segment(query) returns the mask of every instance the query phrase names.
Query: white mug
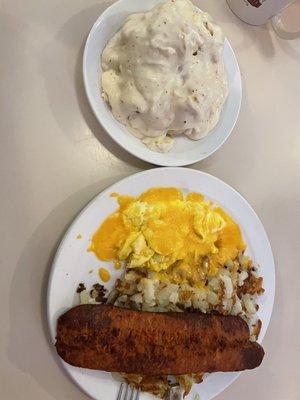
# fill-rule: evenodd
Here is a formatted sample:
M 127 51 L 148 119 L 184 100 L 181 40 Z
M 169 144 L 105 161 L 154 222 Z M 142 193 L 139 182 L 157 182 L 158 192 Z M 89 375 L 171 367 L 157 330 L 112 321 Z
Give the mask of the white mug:
M 283 25 L 281 18 L 281 11 L 296 0 L 226 0 L 233 13 L 237 15 L 240 19 L 249 24 L 256 25 L 262 25 L 266 23 L 271 18 L 272 25 L 277 35 L 284 39 L 294 39 L 300 37 L 300 31 L 296 32 L 288 32 Z M 300 20 L 300 14 L 299 16 L 299 22 Z

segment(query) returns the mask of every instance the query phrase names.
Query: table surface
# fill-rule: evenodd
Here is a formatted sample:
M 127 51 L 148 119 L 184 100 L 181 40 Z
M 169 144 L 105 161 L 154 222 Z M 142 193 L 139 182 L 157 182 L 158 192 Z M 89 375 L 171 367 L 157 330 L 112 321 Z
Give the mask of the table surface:
M 63 373 L 49 344 L 45 314 L 45 296 L 49 271 L 55 248 L 68 224 L 88 201 L 105 187 L 134 172 L 154 167 L 129 155 L 110 140 L 100 127 L 92 114 L 85 96 L 81 73 L 82 55 L 85 39 L 93 22 L 111 2 L 90 0 L 26 0 L 1 0 L 0 13 L 1 78 L 0 82 L 1 110 L 0 180 L 1 184 L 0 233 L 0 286 L 3 306 L 0 327 L 0 377 L 1 399 L 10 400 L 88 399 Z M 201 0 L 201 8 L 210 12 L 223 28 L 237 55 L 243 78 L 243 98 L 241 111 L 236 127 L 226 144 L 210 158 L 191 167 L 215 175 L 234 187 L 250 202 L 262 220 L 270 239 L 276 262 L 276 297 L 273 315 L 264 343 L 266 356 L 261 368 L 244 374 L 216 399 L 222 400 L 264 400 L 300 400 L 299 288 L 300 284 L 299 232 L 300 218 L 300 40 L 286 41 L 277 38 L 270 26 L 255 27 L 244 24 L 231 13 L 224 0 Z M 300 6 L 299 0 L 286 17 L 292 24 L 299 22 Z

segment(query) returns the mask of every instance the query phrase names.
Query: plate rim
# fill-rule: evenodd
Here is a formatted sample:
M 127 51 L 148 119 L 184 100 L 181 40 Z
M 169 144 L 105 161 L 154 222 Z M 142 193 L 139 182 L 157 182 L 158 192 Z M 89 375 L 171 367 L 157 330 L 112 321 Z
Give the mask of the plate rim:
M 101 118 L 99 118 L 93 98 L 88 85 L 89 80 L 87 70 L 87 59 L 91 40 L 100 23 L 101 24 L 112 9 L 117 8 L 123 3 L 125 3 L 129 0 L 118 0 L 106 8 L 97 19 L 92 26 L 89 32 L 85 43 L 82 62 L 83 81 L 86 95 L 90 106 L 96 119 L 108 136 L 119 146 L 124 150 L 136 158 L 151 164 L 166 167 L 180 167 L 194 164 L 203 160 L 211 156 L 222 147 L 231 135 L 239 117 L 240 113 L 243 94 L 242 79 L 239 64 L 235 53 L 229 41 L 225 35 L 224 48 L 226 44 L 231 54 L 232 60 L 236 66 L 236 70 L 238 78 L 238 85 L 239 93 L 237 105 L 237 111 L 232 122 L 232 125 L 223 139 L 210 151 L 200 156 L 195 157 L 190 161 L 177 161 L 175 155 L 174 156 L 171 164 L 168 160 L 157 160 L 153 159 L 157 153 L 149 150 L 149 156 L 143 154 L 141 155 L 134 152 L 131 147 L 119 142 L 115 136 L 107 129 L 106 125 Z M 210 133 L 213 133 L 214 128 Z M 111 113 L 112 117 L 115 118 Z
M 156 173 L 159 171 L 182 171 L 194 173 L 205 176 L 224 186 L 235 194 L 249 209 L 256 218 L 265 237 L 270 255 L 273 269 L 272 280 L 273 291 L 269 294 L 271 301 L 271 310 L 267 319 L 264 323 L 266 327 L 262 337 L 257 341 L 261 344 L 267 332 L 273 314 L 276 288 L 276 265 L 272 248 L 268 235 L 260 218 L 246 199 L 234 188 L 219 178 L 206 172 L 197 170 L 191 168 L 175 167 L 161 167 L 159 168 L 154 168 L 137 172 L 115 182 L 105 188 L 94 196 L 78 213 L 72 220 L 65 230 L 61 237 L 60 242 L 56 249 L 55 254 L 52 260 L 50 274 L 49 272 L 48 279 L 46 297 L 46 311 L 48 330 L 51 340 L 51 347 L 55 342 L 55 335 L 52 334 L 52 318 L 50 314 L 50 302 L 52 283 L 56 267 L 56 264 L 69 233 L 77 221 L 92 204 L 100 197 L 112 191 L 115 186 L 121 183 L 125 183 L 134 177 Z M 82 384 L 75 379 L 67 367 L 68 365 L 55 352 L 55 356 L 58 361 L 71 380 L 78 387 L 86 394 L 91 397 L 90 393 L 85 388 Z M 241 372 L 234 372 L 232 373 L 231 381 L 211 398 L 211 400 L 230 387 L 235 380 L 240 376 Z

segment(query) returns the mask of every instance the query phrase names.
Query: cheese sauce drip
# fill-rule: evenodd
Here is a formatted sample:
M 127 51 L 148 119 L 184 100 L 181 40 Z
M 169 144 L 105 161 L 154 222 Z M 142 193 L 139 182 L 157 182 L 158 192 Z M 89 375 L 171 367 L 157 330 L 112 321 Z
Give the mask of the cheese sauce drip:
M 109 281 L 111 276 L 110 275 L 109 271 L 105 268 L 101 267 L 100 269 L 99 267 L 98 273 L 101 280 L 106 283 L 107 282 Z
M 215 207 L 211 202 L 207 202 L 201 194 L 193 193 L 184 196 L 181 191 L 175 188 L 153 188 L 136 198 L 114 194 L 117 198 L 119 205 L 119 209 L 105 220 L 93 236 L 89 250 L 94 252 L 99 259 L 105 261 L 125 261 L 127 269 L 138 268 L 152 271 L 153 277 L 175 283 L 186 283 L 203 286 L 207 277 L 216 275 L 219 269 L 229 260 L 236 258 L 238 252 L 245 249 L 245 244 L 239 227 L 227 213 L 219 207 Z

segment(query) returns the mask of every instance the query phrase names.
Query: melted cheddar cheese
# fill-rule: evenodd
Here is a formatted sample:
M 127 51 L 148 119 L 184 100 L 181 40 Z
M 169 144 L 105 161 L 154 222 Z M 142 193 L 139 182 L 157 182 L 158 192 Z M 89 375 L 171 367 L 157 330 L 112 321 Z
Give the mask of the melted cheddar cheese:
M 218 271 L 227 261 L 235 258 L 240 250 L 244 250 L 245 246 L 239 226 L 223 209 L 215 207 L 212 203 L 205 200 L 203 195 L 196 193 L 190 193 L 186 196 L 179 190 L 175 188 L 153 188 L 136 197 L 123 196 L 116 194 L 112 195 L 118 199 L 119 209 L 105 220 L 93 236 L 89 248 L 100 260 L 117 262 L 124 261 L 128 269 L 135 268 L 146 269 L 159 279 L 175 283 L 188 283 L 198 286 L 203 286 L 207 277 L 216 275 Z

